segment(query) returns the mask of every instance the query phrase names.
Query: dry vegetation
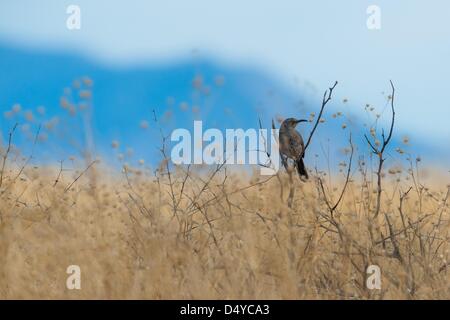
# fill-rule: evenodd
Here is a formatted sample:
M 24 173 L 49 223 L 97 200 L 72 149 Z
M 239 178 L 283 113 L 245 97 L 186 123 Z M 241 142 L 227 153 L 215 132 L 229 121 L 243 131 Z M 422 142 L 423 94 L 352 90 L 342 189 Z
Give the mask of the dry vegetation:
M 334 174 L 313 168 L 309 182 L 305 183 L 285 172 L 269 177 L 230 172 L 225 165 L 207 169 L 190 166 L 172 166 L 165 155 L 168 151 L 162 146 L 163 161 L 157 170 L 125 166 L 121 175 L 89 159 L 82 169 L 65 164 L 58 168 L 34 167 L 26 161 L 17 165 L 7 142 L 3 147 L 0 162 L 0 298 L 8 298 L 191 299 L 450 299 L 449 187 L 434 188 L 423 185 L 421 178 L 420 161 L 405 154 L 410 167 L 406 170 L 384 167 L 384 150 L 388 147 L 394 124 L 394 116 L 389 130 L 379 135 L 372 131 L 367 138 L 373 154 L 360 155 L 350 142 L 347 162 L 341 164 L 342 172 Z M 82 290 L 66 289 L 66 267 L 73 264 L 80 265 L 82 273 Z M 382 290 L 368 290 L 366 286 L 366 268 L 373 264 L 380 266 L 382 274 Z M 394 110 L 393 93 L 390 101 Z

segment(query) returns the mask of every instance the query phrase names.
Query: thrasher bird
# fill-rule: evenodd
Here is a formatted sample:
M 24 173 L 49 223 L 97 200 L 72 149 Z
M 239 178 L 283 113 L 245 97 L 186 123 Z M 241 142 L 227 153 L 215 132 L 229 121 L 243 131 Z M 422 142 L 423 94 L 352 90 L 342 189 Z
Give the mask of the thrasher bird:
M 294 162 L 297 169 L 299 175 L 301 179 L 308 179 L 308 174 L 303 161 L 305 144 L 301 135 L 296 129 L 297 124 L 301 122 L 306 122 L 308 121 L 303 119 L 299 120 L 294 118 L 287 118 L 282 122 L 279 133 L 279 140 L 280 148 L 279 148 L 281 160 L 286 170 L 288 171 L 288 159 L 292 159 Z

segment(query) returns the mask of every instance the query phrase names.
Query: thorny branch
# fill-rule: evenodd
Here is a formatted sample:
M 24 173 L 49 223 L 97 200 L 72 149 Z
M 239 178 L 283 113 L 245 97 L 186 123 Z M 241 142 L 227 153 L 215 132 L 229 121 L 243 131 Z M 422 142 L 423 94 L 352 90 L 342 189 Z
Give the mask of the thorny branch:
M 395 110 L 394 106 L 395 88 L 392 81 L 390 81 L 392 92 L 390 99 L 391 104 L 392 116 L 389 133 L 387 138 L 385 137 L 384 128 L 382 131 L 382 145 L 380 149 L 372 143 L 366 134 L 364 135 L 366 140 L 371 148 L 373 153 L 378 156 L 378 168 L 376 173 L 377 177 L 377 197 L 376 206 L 374 214 L 374 218 L 378 217 L 381 207 L 382 182 L 382 171 L 384 160 L 385 162 L 384 156 L 384 152 L 392 137 L 395 120 Z

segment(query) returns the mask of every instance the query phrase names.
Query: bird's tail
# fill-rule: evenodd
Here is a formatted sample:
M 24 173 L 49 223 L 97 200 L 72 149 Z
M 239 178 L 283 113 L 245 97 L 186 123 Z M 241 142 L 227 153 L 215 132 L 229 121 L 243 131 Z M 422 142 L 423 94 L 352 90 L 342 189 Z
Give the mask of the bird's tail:
M 309 177 L 302 158 L 301 157 L 296 161 L 296 165 L 298 173 L 300 177 L 304 177 L 306 179 L 310 178 Z

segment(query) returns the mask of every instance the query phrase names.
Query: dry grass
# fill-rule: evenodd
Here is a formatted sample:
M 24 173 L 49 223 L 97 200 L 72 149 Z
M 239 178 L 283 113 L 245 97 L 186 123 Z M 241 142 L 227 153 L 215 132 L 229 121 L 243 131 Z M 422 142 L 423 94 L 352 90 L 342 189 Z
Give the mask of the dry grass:
M 317 177 L 305 185 L 295 179 L 296 194 L 291 209 L 280 196 L 280 182 L 287 183 L 286 173 L 280 179 L 254 176 L 251 180 L 218 168 L 207 174 L 195 173 L 192 168 L 178 168 L 169 175 L 162 169 L 155 176 L 144 170 L 127 169 L 121 178 L 92 169 L 66 189 L 81 173 L 63 173 L 56 184 L 57 170 L 28 168 L 23 171 L 24 178 L 11 182 L 12 172 L 6 175 L 1 193 L 0 298 L 66 298 L 225 299 L 381 299 L 446 299 L 450 297 L 448 264 L 449 252 L 448 191 L 433 191 L 414 187 L 402 201 L 402 215 L 399 209 L 399 197 L 389 198 L 406 188 L 396 182 L 386 187 L 382 209 L 386 216 L 380 214 L 374 221 L 370 217 L 376 197 L 370 182 L 351 180 L 339 208 L 331 215 L 321 193 Z M 382 290 L 368 290 L 365 285 L 366 267 L 371 264 L 380 265 L 382 272 Z M 82 290 L 66 289 L 66 267 L 72 264 L 80 265 L 82 272 Z M 337 200 L 343 182 L 336 181 L 337 190 L 328 192 Z M 394 231 L 389 231 L 388 219 Z

